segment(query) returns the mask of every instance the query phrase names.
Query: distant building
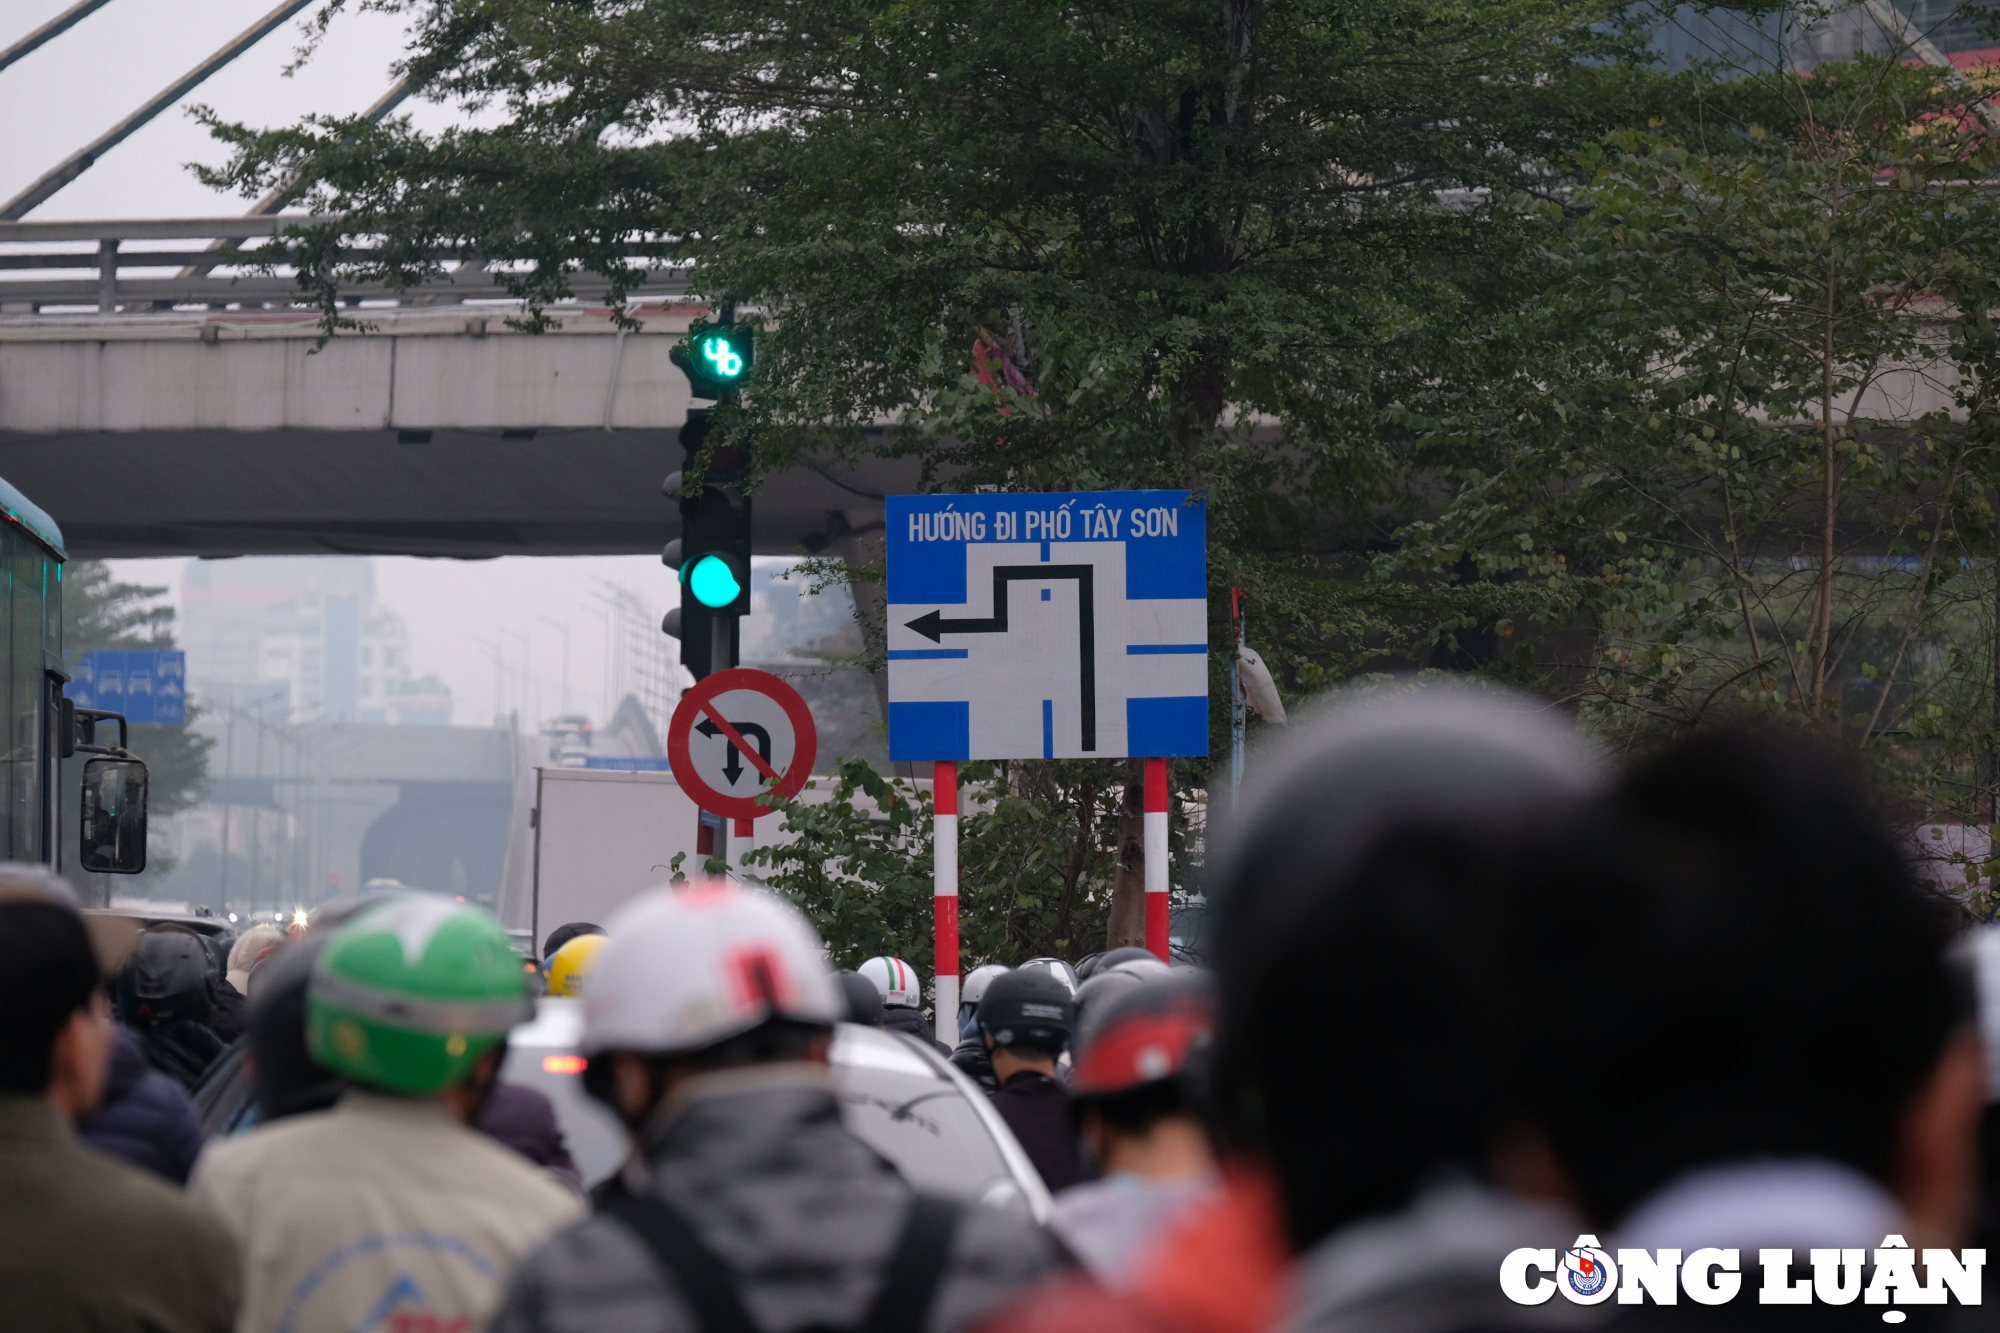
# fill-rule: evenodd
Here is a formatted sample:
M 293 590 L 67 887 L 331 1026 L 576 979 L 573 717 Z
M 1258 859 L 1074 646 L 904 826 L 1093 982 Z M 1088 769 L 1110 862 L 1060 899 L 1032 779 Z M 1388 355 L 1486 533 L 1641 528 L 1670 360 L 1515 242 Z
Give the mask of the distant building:
M 293 723 L 368 722 L 401 725 L 449 725 L 452 713 L 451 691 L 435 675 L 416 676 L 411 667 L 408 624 L 392 609 L 376 604 L 372 562 L 366 557 L 252 557 L 223 561 L 191 560 L 182 581 L 179 633 L 188 654 L 190 691 L 198 698 L 258 699 L 275 719 Z

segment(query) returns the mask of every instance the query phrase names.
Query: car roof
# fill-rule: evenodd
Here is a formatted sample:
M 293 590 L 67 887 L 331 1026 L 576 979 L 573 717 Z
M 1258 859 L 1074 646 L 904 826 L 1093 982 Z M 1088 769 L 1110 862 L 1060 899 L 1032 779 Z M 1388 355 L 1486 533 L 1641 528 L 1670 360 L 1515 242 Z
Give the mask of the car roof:
M 228 923 L 217 918 L 197 916 L 190 913 L 160 912 L 143 912 L 126 909 L 92 908 L 83 910 L 84 916 L 131 919 L 147 925 L 164 924 L 181 925 L 207 936 L 220 937 L 237 933 Z

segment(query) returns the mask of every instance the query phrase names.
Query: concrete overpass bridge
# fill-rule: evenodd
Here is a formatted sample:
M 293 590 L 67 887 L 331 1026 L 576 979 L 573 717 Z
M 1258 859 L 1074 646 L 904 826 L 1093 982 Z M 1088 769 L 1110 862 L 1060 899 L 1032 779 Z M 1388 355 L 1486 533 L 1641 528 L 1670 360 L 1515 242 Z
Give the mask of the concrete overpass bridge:
M 0 222 L 0 473 L 55 516 L 77 557 L 330 553 L 486 557 L 514 554 L 614 554 L 654 552 L 678 533 L 678 513 L 659 485 L 682 462 L 676 436 L 690 403 L 688 384 L 667 353 L 702 308 L 682 300 L 680 274 L 660 269 L 630 307 L 644 331 L 622 334 L 603 304 L 558 307 L 554 332 L 527 336 L 505 327 L 516 308 L 493 273 L 472 262 L 408 294 L 357 287 L 352 312 L 371 326 L 316 347 L 320 330 L 288 276 L 262 275 L 215 248 L 270 234 L 296 217 L 125 222 Z M 807 464 L 771 476 L 757 495 L 758 551 L 768 555 L 841 548 L 879 525 L 882 496 L 914 480 L 914 468 L 873 461 L 858 467 Z

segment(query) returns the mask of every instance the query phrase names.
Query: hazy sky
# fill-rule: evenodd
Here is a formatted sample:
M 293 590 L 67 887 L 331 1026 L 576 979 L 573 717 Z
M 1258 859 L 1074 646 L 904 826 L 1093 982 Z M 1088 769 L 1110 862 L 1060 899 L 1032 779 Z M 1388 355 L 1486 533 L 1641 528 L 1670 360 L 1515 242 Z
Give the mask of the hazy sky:
M 31 215 L 32 219 L 218 216 L 246 211 L 246 201 L 205 189 L 184 167 L 190 161 L 220 162 L 223 152 L 185 112 L 193 104 L 208 104 L 227 117 L 262 126 L 289 123 L 308 113 L 353 113 L 372 103 L 394 81 L 387 70 L 401 48 L 402 20 L 378 14 L 341 15 L 313 61 L 289 79 L 283 75 L 301 41 L 298 19 L 281 27 L 110 153 Z M 115 0 L 0 75 L 0 197 L 9 197 L 105 130 L 272 9 L 277 0 Z M 6 46 L 69 6 L 72 0 L 5 0 L 0 5 L 0 46 Z M 420 123 L 436 124 L 450 117 L 446 109 L 406 102 Z
M 562 704 L 564 622 L 568 622 L 570 705 L 602 718 L 606 636 L 597 595 L 607 581 L 632 588 L 664 609 L 673 595 L 667 572 L 654 557 L 514 558 L 467 562 L 406 558 L 376 560 L 378 600 L 409 620 L 415 672 L 439 674 L 453 690 L 457 723 L 484 725 L 498 712 L 518 708 L 529 717 L 551 716 Z M 291 122 L 308 113 L 352 113 L 372 103 L 393 82 L 389 67 L 401 48 L 401 20 L 375 13 L 341 16 L 313 61 L 289 79 L 282 73 L 301 41 L 298 19 L 282 27 L 117 148 L 30 216 L 35 219 L 221 216 L 246 212 L 246 201 L 207 190 L 185 168 L 189 161 L 219 162 L 222 151 L 186 113 L 188 105 L 207 104 L 231 118 L 265 126 Z M 0 76 L 0 198 L 11 196 L 270 10 L 277 0 L 115 0 Z M 0 0 L 0 46 L 5 46 L 67 7 L 72 0 Z M 120 577 L 177 589 L 183 561 L 117 561 Z M 403 107 L 421 124 L 437 125 L 452 117 L 449 110 L 411 101 Z M 499 648 L 508 666 L 497 695 L 493 658 L 485 644 Z M 525 700 L 520 677 L 524 654 L 528 668 Z
M 483 562 L 377 556 L 374 560 L 377 604 L 402 614 L 410 626 L 413 675 L 438 674 L 453 691 L 455 723 L 488 726 L 496 715 L 519 711 L 524 727 L 560 712 L 563 701 L 565 635 L 562 626 L 567 623 L 569 706 L 601 721 L 609 716 L 605 701 L 606 607 L 600 596 L 607 583 L 624 585 L 661 611 L 678 599 L 670 575 L 655 557 L 507 557 Z M 123 581 L 166 586 L 177 605 L 180 577 L 188 560 L 114 560 L 111 568 Z M 203 664 L 190 663 L 190 674 L 200 678 Z M 495 649 L 503 661 L 496 670 Z

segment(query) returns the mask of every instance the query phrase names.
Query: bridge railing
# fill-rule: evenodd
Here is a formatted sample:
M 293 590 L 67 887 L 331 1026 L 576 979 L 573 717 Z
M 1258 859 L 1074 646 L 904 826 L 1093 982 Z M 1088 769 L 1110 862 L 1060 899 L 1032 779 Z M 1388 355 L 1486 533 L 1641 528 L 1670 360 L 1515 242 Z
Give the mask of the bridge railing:
M 291 307 L 302 300 L 295 278 L 287 271 L 258 272 L 256 242 L 291 226 L 329 220 L 295 215 L 210 218 L 0 222 L 0 314 L 28 314 L 50 310 L 110 313 L 196 308 L 209 309 Z M 448 273 L 400 292 L 378 281 L 342 284 L 343 303 L 435 305 L 511 299 L 512 293 L 487 261 L 452 261 Z M 657 266 L 630 299 L 659 299 L 680 296 L 687 286 L 681 269 Z M 185 242 L 172 248 L 127 248 L 129 243 Z M 347 251 L 347 258 L 364 258 L 365 248 Z M 588 286 L 579 282 L 579 295 L 588 295 Z

